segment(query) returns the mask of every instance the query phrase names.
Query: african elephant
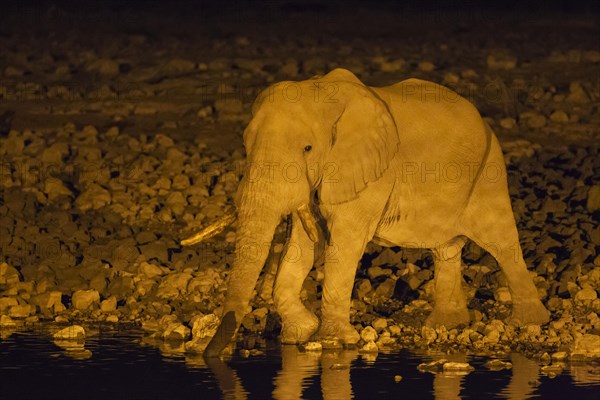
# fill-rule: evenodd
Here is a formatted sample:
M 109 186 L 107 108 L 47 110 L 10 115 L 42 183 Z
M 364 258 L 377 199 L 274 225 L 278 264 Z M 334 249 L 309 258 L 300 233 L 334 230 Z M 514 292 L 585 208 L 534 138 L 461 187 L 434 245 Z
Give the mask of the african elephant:
M 233 339 L 246 312 L 276 228 L 283 217 L 291 214 L 291 233 L 283 254 L 294 251 L 292 256 L 282 258 L 274 288 L 274 304 L 282 319 L 282 343 L 306 342 L 312 337 L 336 337 L 346 343 L 356 343 L 360 337 L 348 318 L 356 270 L 368 242 L 389 246 L 431 249 L 434 259 L 434 308 L 426 324 L 452 326 L 469 321 L 465 292 L 462 288 L 461 249 L 471 239 L 495 257 L 504 273 L 512 296 L 512 320 L 522 323 L 543 323 L 548 321 L 549 313 L 542 304 L 522 256 L 517 230 L 509 198 L 504 160 L 498 140 L 472 104 L 447 88 L 423 80 L 410 79 L 385 87 L 367 87 L 351 71 L 336 69 L 327 74 L 303 81 L 278 83 L 263 91 L 253 105 L 253 117 L 243 133 L 248 165 L 236 195 L 237 219 L 236 255 L 229 280 L 221 325 L 204 354 L 215 357 Z M 335 256 L 324 258 L 324 277 L 320 320 L 304 306 L 299 297 L 303 282 L 315 262 L 321 247 Z

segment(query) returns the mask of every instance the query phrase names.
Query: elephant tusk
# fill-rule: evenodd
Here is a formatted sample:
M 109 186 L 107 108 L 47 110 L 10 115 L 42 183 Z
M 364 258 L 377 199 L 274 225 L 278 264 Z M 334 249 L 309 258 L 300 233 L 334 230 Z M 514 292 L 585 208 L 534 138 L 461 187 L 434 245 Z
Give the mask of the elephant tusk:
M 318 236 L 317 222 L 312 213 L 309 204 L 304 204 L 297 209 L 298 215 L 301 221 L 303 227 L 309 237 L 313 242 L 317 242 L 319 235 Z
M 183 240 L 179 243 L 183 246 L 188 246 L 193 245 L 215 236 L 219 233 L 223 231 L 227 226 L 232 224 L 237 218 L 237 216 L 234 208 L 231 208 L 224 213 L 224 215 L 219 218 L 215 221 L 204 228 L 199 232 Z

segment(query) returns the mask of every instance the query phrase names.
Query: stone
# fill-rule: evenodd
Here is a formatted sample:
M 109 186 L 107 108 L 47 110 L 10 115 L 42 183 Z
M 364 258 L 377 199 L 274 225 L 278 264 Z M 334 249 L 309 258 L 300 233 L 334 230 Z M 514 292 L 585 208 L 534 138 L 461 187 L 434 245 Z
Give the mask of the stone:
M 95 290 L 78 290 L 73 294 L 71 299 L 73 307 L 78 310 L 85 310 L 89 309 L 92 305 L 100 303 L 100 299 L 99 292 Z
M 527 326 L 526 324 L 525 330 L 528 336 L 534 338 L 532 337 L 537 337 L 541 335 L 541 329 L 540 325 L 532 324 L 528 324 Z
M 35 307 L 27 304 L 23 305 L 17 305 L 10 307 L 8 315 L 12 318 L 18 318 L 20 319 L 29 317 L 31 315 L 35 314 Z
M 86 334 L 85 329 L 81 326 L 77 325 L 73 325 L 60 330 L 53 335 L 54 339 L 65 340 L 80 340 L 85 338 Z
M 551 355 L 552 360 L 557 361 L 564 361 L 568 356 L 567 352 L 563 351 L 558 351 L 560 352 L 556 352 Z
M 590 99 L 589 98 L 586 92 L 583 88 L 580 82 L 575 81 L 570 84 L 569 90 L 569 94 L 566 99 L 568 102 L 581 104 L 584 103 L 588 103 Z
M 379 318 L 372 322 L 372 327 L 378 332 L 380 332 L 387 328 L 388 324 L 386 319 L 384 318 Z
M 561 110 L 557 110 L 552 113 L 549 118 L 552 122 L 563 124 L 569 122 L 569 117 L 565 112 Z
M 503 303 L 508 303 L 512 302 L 512 298 L 510 294 L 509 289 L 506 287 L 498 287 L 494 292 L 494 297 L 498 302 Z
M 322 351 L 322 344 L 319 342 L 309 342 L 304 345 L 304 350 L 307 351 L 317 352 Z
M 185 272 L 180 273 L 173 273 L 169 275 L 160 283 L 157 294 L 158 298 L 174 298 L 170 295 L 173 293 L 173 288 L 177 294 L 182 294 L 187 292 L 187 287 L 188 283 L 192 278 L 192 274 Z
M 55 312 L 57 308 L 62 308 L 62 293 L 59 291 L 51 291 L 32 297 L 30 303 L 40 307 L 40 309 L 45 310 L 54 309 Z
M 511 70 L 515 68 L 517 63 L 517 58 L 513 53 L 506 49 L 498 49 L 489 54 L 486 59 L 487 64 L 488 68 L 495 70 Z
M 379 351 L 379 349 L 377 345 L 374 341 L 368 341 L 368 342 L 364 344 L 360 351 L 366 353 L 375 353 Z
M 153 278 L 155 277 L 164 275 L 164 271 L 158 266 L 144 261 L 140 265 L 138 269 L 138 273 L 145 276 L 149 278 Z
M 11 307 L 15 306 L 19 304 L 16 298 L 14 297 L 0 297 L 0 313 L 4 313 L 5 312 Z
M 388 278 L 377 287 L 375 291 L 375 296 L 379 298 L 383 298 L 387 299 L 392 297 L 394 293 L 396 282 L 394 279 Z
M 175 340 L 182 341 L 188 339 L 190 335 L 190 329 L 184 325 L 175 321 L 174 323 L 169 324 L 163 333 L 163 338 L 169 340 Z
M 402 377 L 401 375 L 395 375 L 394 377 L 394 381 L 397 383 L 401 382 L 403 378 Z
M 589 288 L 584 288 L 578 291 L 575 295 L 575 302 L 581 304 L 588 304 L 597 299 L 598 298 L 596 290 L 592 288 L 588 287 Z
M 510 130 L 514 129 L 516 126 L 516 122 L 514 118 L 506 117 L 507 118 L 502 118 L 500 121 L 500 126 L 505 129 Z
M 0 328 L 5 329 L 10 329 L 15 328 L 17 324 L 16 323 L 10 316 L 6 315 L 1 315 L 0 318 Z
M 497 371 L 505 369 L 511 369 L 512 367 L 512 363 L 503 361 L 498 359 L 493 359 L 488 361 L 484 364 L 488 369 L 492 370 Z
M 168 62 L 162 67 L 162 71 L 167 74 L 183 74 L 191 72 L 196 69 L 196 64 L 192 61 L 186 59 L 176 58 Z
M 108 315 L 105 320 L 107 322 L 111 323 L 115 323 L 119 322 L 119 317 L 116 315 Z
M 474 370 L 474 367 L 467 363 L 459 362 L 445 362 L 442 367 L 442 368 L 444 372 L 449 371 L 465 372 Z
M 435 329 L 427 326 L 423 326 L 421 330 L 421 335 L 427 344 L 433 343 L 437 338 L 437 333 Z
M 20 281 L 20 274 L 18 270 L 5 262 L 0 264 L 0 285 L 6 285 L 10 287 Z
M 114 295 L 102 301 L 100 305 L 100 310 L 105 313 L 113 312 L 116 310 L 117 306 L 117 299 Z
M 98 73 L 102 75 L 110 76 L 119 75 L 119 65 L 116 61 L 107 59 L 98 59 L 93 61 L 86 66 L 86 71 L 90 72 L 94 72 Z
M 594 185 L 589 189 L 587 197 L 587 207 L 588 211 L 593 212 L 600 209 L 600 185 Z
M 82 211 L 86 211 L 92 209 L 94 210 L 99 209 L 109 204 L 111 200 L 111 195 L 107 190 L 96 184 L 90 184 L 89 187 L 78 196 L 74 204 Z
M 378 335 L 376 330 L 372 327 L 371 326 L 367 326 L 362 330 L 360 335 L 362 340 L 366 342 L 374 342 L 378 339 Z
M 50 177 L 46 179 L 44 186 L 44 192 L 48 197 L 49 200 L 52 201 L 61 196 L 71 197 L 73 194 L 64 184 L 59 178 Z
M 419 70 L 426 72 L 430 72 L 434 70 L 435 69 L 435 65 L 432 62 L 428 61 L 422 61 L 418 63 L 418 66 Z
M 372 287 L 371 283 L 369 279 L 362 279 L 357 282 L 357 283 L 355 287 L 355 291 L 356 295 L 357 298 L 362 300 L 372 289 Z
M 214 336 L 216 332 L 219 325 L 220 320 L 218 316 L 214 314 L 209 314 L 207 315 L 201 316 L 193 319 L 190 323 L 192 326 L 192 335 L 195 339 L 200 338 L 210 337 Z

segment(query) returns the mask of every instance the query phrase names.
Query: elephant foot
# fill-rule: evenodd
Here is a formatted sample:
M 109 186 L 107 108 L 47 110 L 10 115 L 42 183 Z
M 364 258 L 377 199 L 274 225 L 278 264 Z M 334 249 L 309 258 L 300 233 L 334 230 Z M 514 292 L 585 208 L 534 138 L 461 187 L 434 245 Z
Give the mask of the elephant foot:
M 509 324 L 516 325 L 533 324 L 542 325 L 550 321 L 550 313 L 539 300 L 530 300 L 532 301 L 514 302 L 513 303 L 511 316 L 505 321 Z
M 466 306 L 458 306 L 453 308 L 441 307 L 434 307 L 432 312 L 425 321 L 425 325 L 433 328 L 441 326 L 445 326 L 447 328 L 453 328 L 463 324 L 467 324 L 470 322 L 470 318 L 468 310 Z
M 360 336 L 356 329 L 349 323 L 334 323 L 322 322 L 317 333 L 316 332 L 315 339 L 318 340 L 326 340 L 334 339 L 339 340 L 342 344 L 351 345 L 356 344 L 360 340 Z
M 283 318 L 280 340 L 282 344 L 299 344 L 308 342 L 311 336 L 317 331 L 319 324 L 318 318 L 311 312 L 305 309 L 301 312 L 298 312 L 293 315 L 293 318 Z

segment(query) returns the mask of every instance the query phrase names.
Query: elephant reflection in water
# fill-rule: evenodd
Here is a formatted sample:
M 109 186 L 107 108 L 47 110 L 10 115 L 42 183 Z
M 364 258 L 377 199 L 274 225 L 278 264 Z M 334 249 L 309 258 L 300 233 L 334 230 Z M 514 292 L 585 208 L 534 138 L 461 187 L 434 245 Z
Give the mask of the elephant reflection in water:
M 352 362 L 360 355 L 355 350 L 327 351 L 321 353 L 300 351 L 296 346 L 283 346 L 281 350 L 282 354 L 282 368 L 274 379 L 275 388 L 271 396 L 277 400 L 302 399 L 304 390 L 320 372 L 322 399 L 350 399 L 354 397 L 350 375 Z M 497 395 L 512 400 L 527 399 L 533 397 L 539 384 L 540 368 L 537 362 L 517 353 L 512 353 L 510 359 L 512 366 L 510 382 Z M 235 371 L 218 358 L 206 359 L 198 358 L 211 369 L 217 380 L 225 399 L 237 400 L 246 399 L 248 395 Z M 461 392 L 465 385 L 466 372 L 453 372 L 436 373 L 433 381 L 432 394 L 436 400 L 461 399 Z M 599 382 L 600 377 L 589 370 L 595 368 L 589 364 L 572 365 L 571 374 L 577 383 Z M 424 357 L 434 360 L 443 358 L 455 362 L 467 362 L 467 356 L 463 354 L 437 354 Z
M 517 353 L 511 354 L 512 374 L 509 383 L 501 392 L 502 397 L 513 400 L 517 400 L 530 398 L 537 387 L 539 374 L 539 366 L 537 362 Z M 448 400 L 461 399 L 461 391 L 464 386 L 464 379 L 470 372 L 455 371 L 450 372 L 441 372 L 436 374 L 434 379 L 433 386 L 434 395 L 436 400 Z M 450 361 L 463 363 L 467 362 L 467 355 L 458 353 L 451 355 L 443 354 L 433 357 L 434 360 L 444 358 Z

